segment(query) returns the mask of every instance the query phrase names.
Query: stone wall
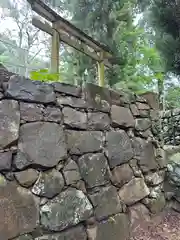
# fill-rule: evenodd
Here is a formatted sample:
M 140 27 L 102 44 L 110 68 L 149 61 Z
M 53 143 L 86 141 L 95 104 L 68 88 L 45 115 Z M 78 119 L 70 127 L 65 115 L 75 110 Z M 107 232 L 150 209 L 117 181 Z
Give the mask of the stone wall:
M 163 134 L 164 144 L 169 145 L 179 145 L 180 143 L 180 109 L 176 108 L 178 109 L 174 109 L 166 111 L 161 113 L 162 117 L 162 130 Z
M 3 73 L 0 77 L 1 86 L 0 91 L 0 201 L 0 238 L 4 240 L 8 239 L 21 240 L 118 240 L 129 240 L 130 227 L 134 227 L 139 219 L 148 219 L 151 214 L 155 214 L 162 210 L 165 204 L 163 185 L 166 164 L 163 151 L 157 137 L 159 122 L 158 111 L 147 104 L 146 100 L 133 94 L 119 93 L 90 84 L 81 88 L 60 83 L 48 84 L 36 81 L 35 82 L 13 74 Z

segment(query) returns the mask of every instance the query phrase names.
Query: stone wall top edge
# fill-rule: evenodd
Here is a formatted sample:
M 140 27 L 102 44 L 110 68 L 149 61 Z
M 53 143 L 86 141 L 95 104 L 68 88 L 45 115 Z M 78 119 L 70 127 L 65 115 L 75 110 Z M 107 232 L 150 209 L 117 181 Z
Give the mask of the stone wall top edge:
M 28 87 L 30 83 L 34 85 L 38 88 L 42 88 L 51 87 L 53 92 L 58 94 L 66 95 L 74 97 L 79 98 L 85 97 L 90 99 L 93 100 L 99 96 L 102 99 L 108 102 L 112 105 L 122 105 L 118 102 L 123 99 L 124 103 L 127 104 L 138 102 L 144 103 L 150 105 L 150 106 L 153 110 L 155 108 L 149 104 L 149 101 L 142 95 L 136 95 L 135 93 L 121 89 L 117 90 L 110 88 L 105 87 L 101 87 L 92 83 L 86 83 L 81 86 L 78 86 L 66 83 L 58 82 L 48 82 L 34 81 L 24 77 L 17 74 L 13 74 L 12 72 L 8 72 L 3 70 L 3 73 L 0 68 L 0 82 L 1 88 L 5 90 L 8 94 L 9 88 L 14 89 L 12 88 L 17 88 L 14 90 L 21 91 L 21 85 L 25 84 L 24 85 L 24 90 L 27 84 L 27 90 L 31 95 L 31 88 L 28 89 Z M 18 99 L 21 100 L 25 100 L 23 99 Z M 7 95 L 10 96 L 10 94 Z M 34 102 L 36 101 L 31 101 Z

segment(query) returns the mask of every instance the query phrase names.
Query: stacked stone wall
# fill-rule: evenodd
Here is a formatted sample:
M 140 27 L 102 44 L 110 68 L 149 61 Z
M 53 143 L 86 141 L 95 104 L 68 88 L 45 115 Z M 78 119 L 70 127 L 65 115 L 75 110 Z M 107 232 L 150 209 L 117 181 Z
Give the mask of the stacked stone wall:
M 59 83 L 48 84 L 27 79 L 4 72 L 0 77 L 1 86 L 0 91 L 0 238 L 4 240 L 8 239 L 21 240 L 123 240 L 128 240 L 132 230 L 139 218 L 146 219 L 162 210 L 166 204 L 163 189 L 163 183 L 166 166 L 163 150 L 158 138 L 159 115 L 157 109 L 153 109 L 144 98 L 123 92 L 117 92 L 90 84 L 86 84 L 83 88 Z
M 162 119 L 162 130 L 164 142 L 165 145 L 179 145 L 180 143 L 180 110 L 179 108 L 175 108 L 177 109 L 168 110 L 164 112 L 161 113 Z

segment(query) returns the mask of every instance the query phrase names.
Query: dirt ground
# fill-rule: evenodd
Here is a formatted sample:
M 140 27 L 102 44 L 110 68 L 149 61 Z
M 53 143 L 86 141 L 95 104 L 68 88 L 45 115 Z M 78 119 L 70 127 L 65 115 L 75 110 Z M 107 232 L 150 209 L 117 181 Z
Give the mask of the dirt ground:
M 180 213 L 178 213 L 172 210 L 168 209 L 159 216 L 154 218 L 153 219 L 149 224 L 145 224 L 141 223 L 135 230 L 130 239 L 131 240 L 180 240 Z

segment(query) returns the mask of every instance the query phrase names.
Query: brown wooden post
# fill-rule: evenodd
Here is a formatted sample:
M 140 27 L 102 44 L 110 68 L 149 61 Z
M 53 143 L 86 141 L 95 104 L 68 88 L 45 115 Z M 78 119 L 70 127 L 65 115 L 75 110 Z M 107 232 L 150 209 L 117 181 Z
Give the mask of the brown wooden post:
M 52 37 L 51 50 L 51 73 L 56 74 L 57 74 L 58 77 L 59 71 L 59 56 L 60 42 L 60 38 L 59 34 L 56 30 L 56 26 L 57 25 L 53 24 L 53 33 Z

